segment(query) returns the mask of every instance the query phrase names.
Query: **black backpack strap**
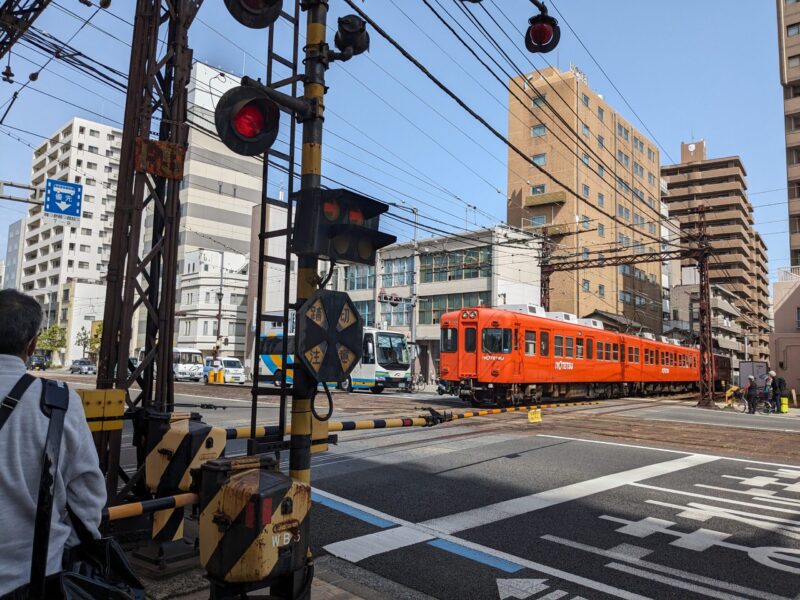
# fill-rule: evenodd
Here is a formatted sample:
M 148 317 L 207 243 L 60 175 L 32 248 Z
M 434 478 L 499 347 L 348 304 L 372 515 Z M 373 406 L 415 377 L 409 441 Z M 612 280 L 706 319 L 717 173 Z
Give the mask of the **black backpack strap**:
M 84 545 L 91 544 L 94 540 L 94 538 L 87 527 L 80 518 L 76 515 L 71 506 L 67 502 L 66 508 L 69 515 L 73 530 L 75 531 L 81 544 Z
M 65 383 L 42 379 L 41 407 L 50 418 L 43 456 L 36 515 L 35 520 L 30 585 L 30 598 L 36 599 L 45 597 L 45 580 L 54 495 L 65 416 L 69 401 L 69 391 Z
M 28 388 L 37 378 L 27 373 L 25 373 L 18 381 L 0 404 L 0 431 L 2 429 L 14 409 L 15 409 L 21 398 Z

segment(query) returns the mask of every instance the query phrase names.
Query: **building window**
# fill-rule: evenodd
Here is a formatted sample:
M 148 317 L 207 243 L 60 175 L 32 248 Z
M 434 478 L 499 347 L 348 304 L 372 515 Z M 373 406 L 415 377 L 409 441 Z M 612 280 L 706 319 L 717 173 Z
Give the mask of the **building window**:
M 626 220 L 630 220 L 630 209 L 621 205 L 618 205 L 617 210 L 617 216 Z
M 617 135 L 627 141 L 629 140 L 629 129 L 623 126 L 622 124 L 618 123 L 617 126 Z
M 99 137 L 99 131 L 91 129 L 90 129 L 89 133 L 90 137 L 100 138 Z
M 582 101 L 584 105 L 584 106 L 588 107 L 589 105 L 589 96 L 585 94 L 583 94 Z
M 601 297 L 605 297 L 605 287 L 603 284 L 599 284 L 598 287 L 598 295 Z
M 789 222 L 790 224 L 790 233 L 800 233 L 800 216 L 790 216 Z
M 203 336 L 208 335 L 208 330 L 209 322 L 207 321 L 203 321 Z
M 796 312 L 796 328 L 799 329 L 800 329 L 800 307 L 797 307 Z
M 598 232 L 598 236 L 600 237 L 604 237 L 605 235 L 605 233 L 604 228 L 605 230 L 604 224 L 598 224 L 597 230 Z
M 426 283 L 487 277 L 491 276 L 491 246 L 482 247 L 435 254 L 424 254 L 420 256 L 421 283 Z
M 602 193 L 598 193 L 598 199 L 597 197 L 598 206 L 600 207 L 604 207 L 604 194 Z
M 531 188 L 531 195 L 540 195 L 546 193 L 546 184 L 539 184 L 537 185 L 533 185 Z
M 604 120 L 604 109 L 600 107 L 598 107 L 597 110 L 597 117 L 602 123 Z
M 639 164 L 640 163 L 634 161 L 634 175 L 640 177 L 644 177 L 644 170 L 643 166 Z
M 582 224 L 582 228 L 585 230 L 589 229 L 590 220 L 588 216 L 584 215 L 582 215 L 581 220 Z
M 597 145 L 598 149 L 604 149 L 604 137 L 602 136 L 597 136 Z
M 655 153 L 652 149 L 648 148 L 648 160 L 653 161 L 655 160 Z
M 589 280 L 583 278 L 582 283 L 582 291 L 587 292 L 587 294 L 590 290 L 590 284 Z
M 587 184 L 583 184 L 582 187 L 582 193 L 585 198 L 588 198 L 590 194 L 590 188 Z
M 582 247 L 582 259 L 584 260 L 588 260 L 590 255 L 589 249 L 584 247 L 583 249 Z
M 794 24 L 787 26 L 787 35 L 788 37 L 792 37 L 797 35 L 800 34 L 800 24 Z
M 388 304 L 383 304 L 381 310 L 381 320 L 386 322 L 390 326 L 406 326 L 410 324 L 411 318 L 411 305 L 406 303 L 400 303 L 395 306 Z
M 361 316 L 366 326 L 375 326 L 375 316 L 374 301 L 354 301 L 354 305 L 356 309 Z
M 529 225 L 533 227 L 540 227 L 545 226 L 547 222 L 545 216 L 533 216 L 528 219 Z
M 583 126 L 582 131 L 584 136 L 588 138 L 591 134 L 590 133 L 590 129 L 588 125 L 587 124 L 583 124 Z
M 345 269 L 345 289 L 349 291 L 352 290 L 358 290 L 371 289 L 375 287 L 375 277 L 374 266 L 360 265 L 348 265 Z
M 617 153 L 617 157 L 618 161 L 624 165 L 625 167 L 629 167 L 630 165 L 630 161 L 629 156 L 622 151 L 623 150 L 618 150 Z
M 800 55 L 795 55 L 790 57 L 789 57 L 787 62 L 789 67 L 792 68 L 800 67 Z
M 531 158 L 531 162 L 536 165 L 541 166 L 547 165 L 546 164 L 546 160 L 547 156 L 545 152 L 541 154 L 537 154 L 532 156 Z
M 543 124 L 532 126 L 531 131 L 531 137 L 540 137 L 545 135 L 547 131 L 546 126 Z
M 391 259 L 383 261 L 383 266 L 382 285 L 385 287 L 411 285 L 413 278 L 414 266 L 413 261 L 413 257 L 405 257 L 403 258 Z
M 532 98 L 532 107 L 536 108 L 540 108 L 545 106 L 546 102 L 546 96 L 547 95 L 543 94 Z
M 489 291 L 429 296 L 419 297 L 419 313 L 418 318 L 420 324 L 438 324 L 441 316 L 447 312 L 468 308 L 491 305 Z
M 584 153 L 583 153 L 582 157 L 582 161 L 586 166 L 590 166 L 590 158 L 588 154 Z

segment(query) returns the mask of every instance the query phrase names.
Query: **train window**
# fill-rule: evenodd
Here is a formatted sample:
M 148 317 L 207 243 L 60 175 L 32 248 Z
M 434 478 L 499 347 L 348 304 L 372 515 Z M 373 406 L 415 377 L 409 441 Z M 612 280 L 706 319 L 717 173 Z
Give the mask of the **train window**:
M 506 354 L 511 352 L 512 340 L 512 332 L 510 328 L 484 328 L 482 334 L 482 346 L 483 352 L 491 354 Z
M 607 342 L 605 345 L 605 360 L 609 361 L 611 360 L 611 356 L 612 344 L 611 344 Z
M 570 337 L 565 337 L 565 357 L 570 358 L 574 358 L 574 338 Z
M 617 344 L 613 344 L 612 349 L 612 360 L 617 361 L 619 361 L 619 345 Z
M 584 340 L 582 339 L 577 339 L 576 342 L 576 359 L 580 359 L 584 358 Z
M 554 357 L 563 357 L 563 336 L 554 336 Z
M 586 355 L 587 359 L 593 359 L 593 338 L 592 340 L 591 338 L 586 340 Z
M 633 362 L 634 362 L 633 358 L 634 352 L 634 348 L 632 347 L 628 347 L 628 362 L 632 363 Z
M 476 350 L 477 334 L 476 336 L 477 330 L 473 327 L 467 327 L 464 332 L 464 350 L 467 352 L 475 352 Z
M 603 352 L 604 346 L 603 342 L 598 341 L 597 346 L 597 354 L 598 360 L 603 360 L 604 358 Z
M 540 352 L 541 356 L 545 357 L 549 356 L 549 333 L 545 332 L 541 332 L 540 337 Z
M 457 329 L 453 328 L 441 328 L 441 352 L 457 352 Z
M 635 352 L 634 356 L 635 358 L 634 362 L 637 363 L 641 362 L 640 361 L 640 349 L 638 348 L 634 348 Z
M 525 355 L 536 356 L 536 331 L 525 331 Z

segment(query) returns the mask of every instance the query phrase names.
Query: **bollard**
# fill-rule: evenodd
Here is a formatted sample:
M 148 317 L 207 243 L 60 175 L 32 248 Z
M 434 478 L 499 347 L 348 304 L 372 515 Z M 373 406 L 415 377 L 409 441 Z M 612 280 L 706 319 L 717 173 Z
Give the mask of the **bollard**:
M 220 384 L 224 384 L 225 382 L 224 368 L 220 367 L 216 372 L 216 383 Z
M 785 414 L 789 412 L 789 400 L 788 396 L 781 396 L 780 399 L 780 413 Z
M 536 408 L 528 411 L 528 422 L 534 424 L 542 424 L 541 409 Z

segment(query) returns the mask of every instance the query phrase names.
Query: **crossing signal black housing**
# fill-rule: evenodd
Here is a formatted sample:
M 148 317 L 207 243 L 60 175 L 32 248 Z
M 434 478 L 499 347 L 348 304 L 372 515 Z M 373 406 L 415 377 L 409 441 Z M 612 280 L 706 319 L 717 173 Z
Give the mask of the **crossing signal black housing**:
M 376 251 L 395 242 L 397 237 L 379 231 L 379 216 L 390 208 L 387 204 L 371 199 L 346 189 L 314 190 L 310 196 L 302 199 L 298 204 L 293 233 L 293 251 L 298 254 L 326 257 L 335 261 L 371 265 L 375 265 Z
M 369 49 L 370 41 L 369 35 L 366 29 L 366 22 L 360 17 L 356 15 L 348 15 L 338 19 L 338 26 L 334 41 L 336 48 L 343 52 L 351 52 L 353 56 L 361 54 Z
M 240 23 L 250 28 L 257 29 L 263 29 L 272 25 L 278 18 L 282 9 L 283 0 L 225 0 L 225 6 L 233 17 Z
M 241 155 L 252 156 L 264 153 L 276 140 L 279 128 L 280 110 L 277 104 L 258 88 L 240 86 L 226 91 L 218 101 L 215 113 L 215 126 L 221 140 L 230 150 Z
M 528 51 L 532 53 L 546 53 L 552 51 L 558 45 L 560 38 L 560 29 L 558 25 L 558 21 L 553 17 L 544 12 L 529 19 L 529 26 L 525 35 L 525 44 Z

